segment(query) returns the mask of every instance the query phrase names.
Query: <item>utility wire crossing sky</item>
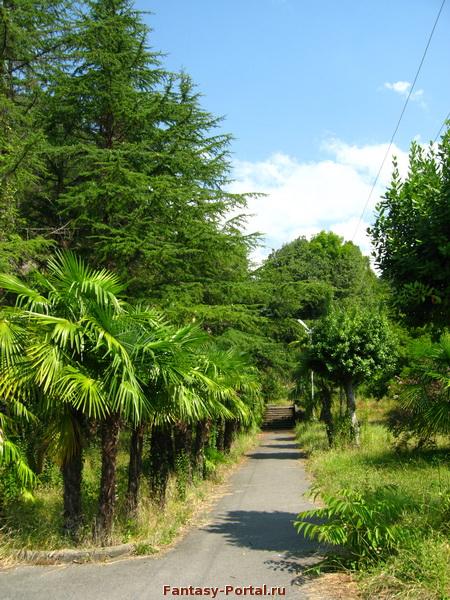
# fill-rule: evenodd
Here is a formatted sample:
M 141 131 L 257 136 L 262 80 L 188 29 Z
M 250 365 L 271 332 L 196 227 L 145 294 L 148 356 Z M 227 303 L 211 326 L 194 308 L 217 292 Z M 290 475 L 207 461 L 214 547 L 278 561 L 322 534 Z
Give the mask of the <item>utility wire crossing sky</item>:
M 233 133 L 233 192 L 264 192 L 266 196 L 249 200 L 248 230 L 264 233 L 265 246 L 254 255 L 255 260 L 261 260 L 271 250 L 301 235 L 309 236 L 323 229 L 329 229 L 358 244 L 367 255 L 371 251 L 365 228 L 372 222 L 374 206 L 390 181 L 393 154 L 397 157 L 400 172 L 406 172 L 409 145 L 413 139 L 425 144 L 442 134 L 442 125 L 450 109 L 450 80 L 448 76 L 450 9 L 446 0 L 380 0 L 369 2 L 324 0 L 320 3 L 292 0 L 195 0 L 187 3 L 183 0 L 137 0 L 136 7 L 153 13 L 144 17 L 152 29 L 150 41 L 152 47 L 165 53 L 164 64 L 171 70 L 184 70 L 191 75 L 203 96 L 202 105 L 215 115 L 224 115 L 222 131 Z

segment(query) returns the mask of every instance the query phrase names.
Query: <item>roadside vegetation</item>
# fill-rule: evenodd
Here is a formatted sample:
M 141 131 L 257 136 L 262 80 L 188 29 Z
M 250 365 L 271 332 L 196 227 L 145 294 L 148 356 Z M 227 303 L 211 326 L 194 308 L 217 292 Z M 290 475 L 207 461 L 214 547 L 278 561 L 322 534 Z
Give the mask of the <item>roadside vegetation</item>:
M 299 442 L 309 455 L 309 468 L 314 477 L 314 489 L 326 508 L 315 511 L 315 515 L 327 519 L 327 525 L 308 531 L 324 541 L 335 545 L 322 569 L 353 570 L 358 572 L 358 578 L 363 597 L 376 598 L 444 599 L 450 596 L 450 552 L 449 537 L 450 483 L 449 440 L 438 436 L 433 445 L 419 449 L 397 448 L 393 434 L 388 427 L 392 401 L 361 400 L 357 405 L 361 416 L 361 445 L 358 449 L 342 439 L 330 450 L 328 446 L 325 425 L 319 422 L 299 423 L 296 431 Z M 303 513 L 299 522 L 308 523 L 310 516 Z
M 233 467 L 256 442 L 256 430 L 237 434 L 229 453 L 220 452 L 213 446 L 206 447 L 206 478 L 197 474 L 191 480 L 185 462 L 179 461 L 169 474 L 164 511 L 151 494 L 148 477 L 144 477 L 145 483 L 142 487 L 136 514 L 131 518 L 126 501 L 126 492 L 128 480 L 128 453 L 129 435 L 123 435 L 117 457 L 117 482 L 118 504 L 111 536 L 111 544 L 134 543 L 136 554 L 155 554 L 170 545 L 210 502 L 217 494 L 217 488 Z M 85 549 L 94 548 L 96 544 L 92 537 L 91 524 L 96 516 L 98 491 L 98 474 L 100 470 L 99 448 L 94 446 L 85 451 L 82 496 L 84 520 L 79 532 L 76 544 L 64 533 L 63 522 L 62 478 L 60 469 L 54 462 L 47 461 L 41 474 L 38 478 L 31 497 L 17 499 L 18 490 L 12 488 L 12 479 L 3 480 L 1 484 L 2 495 L 5 500 L 0 539 L 0 558 L 7 562 L 17 559 L 16 552 L 22 550 L 45 550 L 50 551 L 74 547 Z M 144 449 L 144 473 L 147 472 L 150 450 L 148 446 Z
M 297 528 L 305 535 L 321 539 L 341 550 L 328 563 L 358 572 L 367 598 L 448 599 L 450 372 L 450 129 L 430 148 L 412 143 L 408 175 L 402 180 L 395 163 L 391 182 L 377 207 L 371 234 L 378 274 L 356 245 L 329 231 L 294 240 L 271 252 L 261 265 L 252 265 L 251 254 L 261 235 L 245 233 L 247 195 L 229 193 L 231 137 L 220 130 L 221 119 L 202 109 L 200 93 L 188 74 L 167 71 L 161 53 L 152 49 L 152 34 L 131 0 L 12 0 L 0 6 L 0 242 L 0 553 L 19 548 L 89 547 L 133 540 L 149 553 L 168 543 L 189 517 L 193 505 L 212 493 L 211 482 L 260 424 L 266 402 L 295 401 L 304 420 L 297 433 L 309 455 L 324 508 L 319 509 L 321 525 L 300 514 Z
M 439 147 L 427 150 L 412 144 L 408 176 L 402 181 L 395 165 L 391 185 L 377 207 L 377 218 L 371 230 L 376 260 L 388 294 L 375 312 L 354 306 L 333 308 L 328 314 L 310 325 L 310 343 L 302 353 L 298 374 L 303 376 L 312 368 L 316 374 L 316 396 L 306 396 L 305 421 L 296 427 L 299 441 L 310 457 L 310 467 L 315 477 L 315 492 L 323 504 L 320 508 L 300 513 L 295 525 L 299 533 L 326 544 L 329 549 L 320 568 L 349 569 L 357 574 L 364 598 L 399 598 L 444 600 L 450 597 L 450 461 L 450 344 L 448 300 L 450 202 L 449 197 L 449 135 L 447 131 Z M 356 389 L 361 397 L 355 402 Z

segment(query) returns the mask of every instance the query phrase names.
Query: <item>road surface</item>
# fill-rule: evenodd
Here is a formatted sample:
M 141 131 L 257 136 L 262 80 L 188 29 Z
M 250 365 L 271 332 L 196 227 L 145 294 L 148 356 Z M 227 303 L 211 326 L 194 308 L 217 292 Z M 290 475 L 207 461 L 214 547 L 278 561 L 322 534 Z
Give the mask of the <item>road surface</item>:
M 316 560 L 312 555 L 316 547 L 296 534 L 292 524 L 298 512 L 311 507 L 311 503 L 302 496 L 309 488 L 293 433 L 289 431 L 263 432 L 259 445 L 230 478 L 226 493 L 217 503 L 207 518 L 207 524 L 191 530 L 174 548 L 159 557 L 130 558 L 107 564 L 75 564 L 59 566 L 20 566 L 0 573 L 0 600 L 159 600 L 175 598 L 215 598 L 219 600 L 256 597 L 307 598 L 299 584 L 303 568 Z

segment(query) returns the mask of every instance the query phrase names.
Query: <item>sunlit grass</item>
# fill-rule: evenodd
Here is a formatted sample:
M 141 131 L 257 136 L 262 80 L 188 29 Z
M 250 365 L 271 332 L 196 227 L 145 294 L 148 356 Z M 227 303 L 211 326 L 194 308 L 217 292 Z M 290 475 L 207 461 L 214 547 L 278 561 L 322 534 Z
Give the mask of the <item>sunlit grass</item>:
M 124 508 L 124 493 L 127 483 L 128 454 L 126 440 L 122 443 L 118 458 L 118 476 L 117 487 L 118 493 L 117 514 L 114 524 L 112 542 L 116 544 L 131 542 L 138 544 L 137 551 L 142 554 L 154 553 L 169 545 L 217 493 L 217 488 L 245 452 L 256 444 L 257 431 L 239 435 L 228 455 L 217 457 L 215 462 L 211 462 L 209 476 L 207 480 L 197 479 L 181 493 L 175 474 L 170 477 L 166 506 L 163 511 L 154 504 L 150 496 L 148 481 L 142 478 L 138 517 L 134 519 L 127 519 Z M 62 480 L 57 465 L 48 464 L 32 500 L 20 499 L 7 504 L 3 512 L 0 533 L 0 558 L 5 559 L 14 551 L 27 549 L 34 550 L 55 550 L 65 548 L 92 548 L 92 526 L 97 508 L 100 466 L 100 448 L 91 447 L 85 454 L 83 473 L 83 505 L 85 521 L 77 544 L 61 533 L 63 507 L 62 498 Z
M 402 549 L 384 563 L 361 573 L 361 588 L 364 598 L 427 600 L 445 600 L 450 598 L 450 448 L 447 440 L 441 438 L 433 449 L 400 451 L 395 449 L 393 437 L 383 424 L 384 415 L 387 407 L 386 403 L 367 402 L 359 408 L 362 424 L 360 449 L 344 446 L 328 449 L 324 425 L 320 423 L 302 423 L 297 426 L 297 436 L 302 447 L 309 455 L 309 468 L 314 475 L 317 487 L 324 493 L 333 494 L 343 488 L 364 491 L 387 485 L 394 485 L 398 496 L 404 499 L 405 509 L 402 519 L 402 526 L 412 533 L 413 545 Z

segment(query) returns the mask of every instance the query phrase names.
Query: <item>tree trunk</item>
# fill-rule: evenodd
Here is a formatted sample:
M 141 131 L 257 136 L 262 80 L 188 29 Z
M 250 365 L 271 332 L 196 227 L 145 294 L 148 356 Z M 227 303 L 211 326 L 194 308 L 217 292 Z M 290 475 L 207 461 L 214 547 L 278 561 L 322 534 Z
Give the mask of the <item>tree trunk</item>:
M 83 445 L 82 440 L 83 418 L 82 414 L 72 407 L 68 408 L 68 414 L 72 430 L 73 442 L 73 452 L 63 457 L 63 461 L 61 467 L 61 471 L 63 479 L 63 532 L 76 540 L 82 523 L 82 502 L 81 491 L 83 460 Z
M 332 395 L 331 391 L 327 390 L 322 390 L 321 392 L 322 408 L 321 412 L 320 419 L 325 424 L 328 441 L 330 448 L 333 445 L 334 431 L 332 415 Z
M 216 443 L 216 447 L 218 451 L 223 452 L 224 450 L 225 431 L 225 427 L 223 419 L 219 419 L 216 426 L 217 428 Z
M 129 463 L 128 472 L 128 480 L 127 499 L 126 503 L 128 516 L 132 517 L 136 516 L 138 504 L 138 500 L 142 467 L 142 458 L 144 438 L 144 433 L 145 425 L 142 424 L 133 429 L 130 441 Z
M 208 441 L 211 425 L 211 420 L 203 420 L 197 422 L 193 456 L 193 467 L 195 472 L 199 474 L 204 478 L 206 478 L 205 461 L 204 451 Z
M 191 459 L 193 451 L 193 432 L 192 425 L 180 422 L 178 422 L 174 428 L 174 440 L 175 454 L 177 458 L 181 456 L 183 457 L 183 468 L 185 472 L 184 474 L 188 482 L 192 481 L 192 463 Z
M 234 420 L 226 420 L 224 430 L 224 452 L 229 453 L 231 449 L 234 440 L 237 422 Z
M 167 487 L 169 476 L 169 468 L 170 446 L 172 442 L 169 432 L 166 427 L 159 425 L 153 425 L 152 429 L 150 455 L 150 488 L 155 500 L 161 508 L 165 507 Z
M 61 469 L 63 480 L 63 532 L 76 541 L 82 521 L 82 510 L 81 489 L 83 461 L 81 445 L 79 446 L 74 453 L 62 464 Z
M 353 383 L 351 380 L 346 383 L 347 408 L 348 415 L 350 419 L 350 424 L 353 442 L 358 448 L 360 444 L 359 425 L 356 413 L 356 406 L 355 395 Z
M 120 418 L 118 414 L 108 415 L 102 427 L 102 463 L 98 513 L 95 525 L 94 536 L 97 542 L 103 545 L 110 545 L 112 532 L 114 513 L 116 494 L 116 462 L 118 449 L 120 429 Z
M 340 415 L 341 419 L 345 414 L 345 395 L 344 390 L 342 385 L 340 385 L 339 388 L 339 399 Z

